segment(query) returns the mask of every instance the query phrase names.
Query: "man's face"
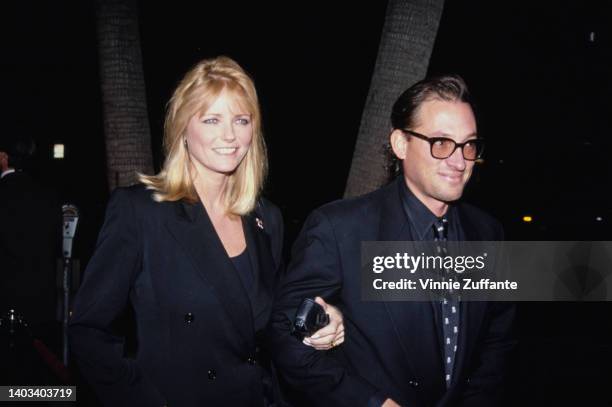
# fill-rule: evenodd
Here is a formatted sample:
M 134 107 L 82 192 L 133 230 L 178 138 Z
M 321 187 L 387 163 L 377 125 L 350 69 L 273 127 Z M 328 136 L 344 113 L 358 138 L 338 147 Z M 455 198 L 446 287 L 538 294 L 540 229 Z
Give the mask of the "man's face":
M 458 199 L 462 196 L 463 190 L 472 173 L 474 162 L 465 160 L 459 147 L 447 159 L 439 159 L 432 157 L 430 145 L 427 141 L 403 134 L 400 140 L 398 135 L 394 147 L 395 152 L 402 161 L 405 180 L 413 193 L 430 209 Z M 476 121 L 472 110 L 469 104 L 462 102 L 453 102 L 438 100 L 431 100 L 423 103 L 420 107 L 416 117 L 417 127 L 409 129 L 430 137 L 447 137 L 458 143 L 462 143 L 469 139 L 476 139 Z

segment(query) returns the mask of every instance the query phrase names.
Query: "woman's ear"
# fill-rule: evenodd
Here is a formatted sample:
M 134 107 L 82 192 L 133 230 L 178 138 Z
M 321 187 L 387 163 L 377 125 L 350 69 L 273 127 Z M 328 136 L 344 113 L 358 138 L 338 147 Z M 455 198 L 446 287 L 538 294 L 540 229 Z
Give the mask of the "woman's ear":
M 401 160 L 405 159 L 408 146 L 407 140 L 404 132 L 398 129 L 394 129 L 390 135 L 390 144 L 393 151 L 396 157 Z

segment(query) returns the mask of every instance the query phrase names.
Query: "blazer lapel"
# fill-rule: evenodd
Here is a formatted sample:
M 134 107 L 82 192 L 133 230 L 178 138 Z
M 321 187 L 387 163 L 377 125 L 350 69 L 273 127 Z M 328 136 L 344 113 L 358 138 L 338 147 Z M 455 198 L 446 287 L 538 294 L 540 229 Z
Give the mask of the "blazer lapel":
M 433 378 L 443 378 L 442 365 L 442 359 L 439 352 L 438 337 L 431 302 L 410 302 L 398 301 L 396 302 L 383 302 L 384 306 L 393 325 L 400 345 L 406 357 L 406 363 L 413 375 L 406 377 L 405 367 L 398 366 L 398 371 L 405 382 L 397 385 L 405 387 L 412 378 L 417 377 L 423 387 L 423 392 L 435 394 L 443 383 L 439 380 L 434 382 Z M 382 196 L 380 222 L 378 236 L 379 241 L 413 240 L 408 219 L 401 202 L 401 197 L 398 183 L 404 179 L 400 177 L 388 187 L 387 193 Z
M 452 379 L 452 383 L 455 383 L 462 378 L 459 377 L 460 372 L 464 371 L 466 367 L 466 361 L 470 360 L 470 356 L 472 352 L 474 343 L 483 320 L 486 304 L 479 302 L 461 302 L 460 306 L 461 318 L 461 323 L 458 338 L 458 349 L 456 363 L 453 370 Z
M 273 261 L 270 241 L 268 236 L 264 230 L 265 225 L 262 222 L 254 213 L 243 217 L 243 228 L 250 258 L 253 269 L 254 275 L 258 282 L 263 283 L 265 290 L 273 296 L 273 283 L 276 270 Z
M 187 253 L 194 267 L 207 285 L 211 287 L 229 318 L 234 324 L 241 337 L 250 349 L 254 347 L 253 321 L 251 308 L 248 295 L 215 230 L 210 219 L 201 203 L 191 204 L 183 202 L 175 203 L 178 216 L 166 222 L 166 226 L 172 235 Z
M 472 219 L 468 214 L 462 207 L 460 202 L 455 208 L 458 217 L 461 224 L 461 229 L 463 233 L 459 240 L 468 241 L 477 241 L 486 240 L 483 235 L 476 226 L 480 223 L 477 219 Z
M 486 307 L 486 303 L 480 302 L 466 302 L 460 303 L 461 322 L 458 339 L 458 352 L 452 377 L 452 382 L 457 384 L 457 380 L 461 380 L 460 373 L 466 369 L 466 361 L 470 360 L 471 355 L 476 338 L 482 324 Z M 486 239 L 476 226 L 478 223 L 475 219 L 471 219 L 459 203 L 456 208 L 456 212 L 458 215 L 463 233 L 460 240 L 469 241 L 479 241 Z

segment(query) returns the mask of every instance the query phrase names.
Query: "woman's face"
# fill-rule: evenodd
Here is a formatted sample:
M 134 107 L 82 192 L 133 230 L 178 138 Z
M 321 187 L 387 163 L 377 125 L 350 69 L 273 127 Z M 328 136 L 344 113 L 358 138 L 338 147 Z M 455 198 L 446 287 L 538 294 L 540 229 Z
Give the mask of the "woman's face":
M 244 110 L 234 101 L 235 97 L 224 90 L 203 115 L 197 114 L 191 118 L 187 126 L 185 135 L 192 164 L 198 173 L 207 177 L 221 174 L 228 175 L 235 171 L 246 154 L 251 144 L 253 133 L 251 114 Z

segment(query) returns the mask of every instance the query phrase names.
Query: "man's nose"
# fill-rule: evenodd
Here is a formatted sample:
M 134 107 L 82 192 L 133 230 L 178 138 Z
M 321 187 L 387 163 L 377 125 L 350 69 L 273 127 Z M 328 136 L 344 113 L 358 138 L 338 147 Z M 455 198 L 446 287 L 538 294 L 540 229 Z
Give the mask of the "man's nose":
M 463 153 L 462 148 L 458 147 L 457 147 L 453 153 L 446 160 L 448 165 L 452 168 L 456 170 L 461 171 L 465 170 L 466 166 L 466 161 L 464 157 L 463 158 Z

